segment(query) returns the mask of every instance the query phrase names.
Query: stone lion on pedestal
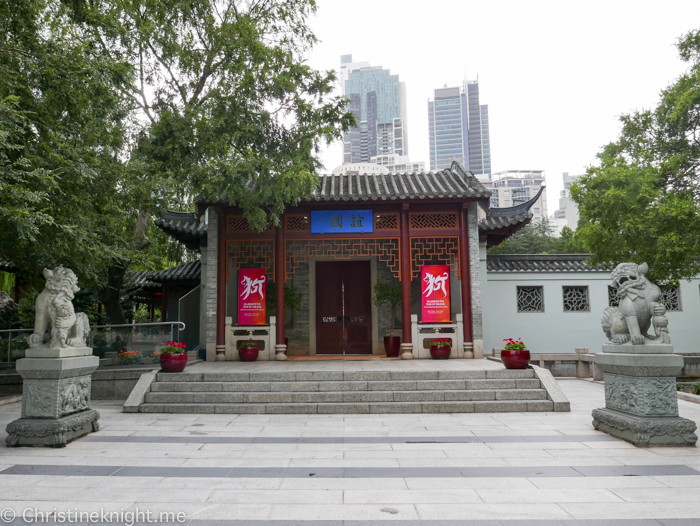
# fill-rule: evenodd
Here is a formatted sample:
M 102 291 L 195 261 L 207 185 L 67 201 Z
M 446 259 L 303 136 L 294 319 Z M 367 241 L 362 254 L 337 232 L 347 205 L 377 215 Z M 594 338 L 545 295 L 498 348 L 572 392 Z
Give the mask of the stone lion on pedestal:
M 642 345 L 646 343 L 671 344 L 668 330 L 668 319 L 664 316 L 666 309 L 661 301 L 662 291 L 658 286 L 646 279 L 645 275 L 648 271 L 648 264 L 621 263 L 616 267 L 611 276 L 619 298 L 619 307 L 606 307 L 601 321 L 604 332 L 613 344 L 621 344 Z M 653 324 L 655 336 L 651 336 L 647 333 Z
M 34 332 L 28 339 L 29 348 L 47 347 L 51 348 L 84 347 L 90 330 L 88 316 L 83 313 L 76 313 L 72 303 L 75 293 L 79 291 L 77 276 L 70 269 L 60 266 L 51 270 L 45 268 L 43 274 L 46 279 L 45 289 L 37 297 L 35 305 L 35 319 Z M 48 342 L 44 341 L 48 330 L 49 332 Z

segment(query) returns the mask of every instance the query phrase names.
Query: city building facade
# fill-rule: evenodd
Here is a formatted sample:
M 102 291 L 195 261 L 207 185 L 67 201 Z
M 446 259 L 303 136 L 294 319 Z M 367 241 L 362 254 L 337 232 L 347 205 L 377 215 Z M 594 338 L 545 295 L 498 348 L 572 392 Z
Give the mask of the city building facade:
M 560 237 L 562 229 L 566 226 L 572 230 L 576 230 L 579 218 L 579 213 L 577 205 L 571 198 L 571 193 L 570 188 L 572 184 L 577 182 L 583 175 L 571 176 L 565 171 L 562 176 L 564 189 L 560 191 L 559 208 L 550 217 L 552 226 L 554 226 L 556 235 Z
M 353 62 L 352 55 L 341 55 L 340 77 L 344 95 L 350 100 L 349 109 L 355 115 L 357 126 L 344 135 L 343 154 L 343 163 L 369 162 L 372 157 L 380 155 L 408 155 L 407 130 L 406 87 L 404 82 L 400 82 L 398 75 L 392 75 L 388 69 L 384 69 L 380 66 L 371 67 L 365 62 Z
M 544 170 L 506 170 L 487 176 L 479 176 L 479 179 L 485 187 L 491 191 L 491 198 L 490 207 L 495 208 L 506 208 L 519 205 L 530 200 L 539 194 L 539 198 L 532 207 L 533 221 L 537 222 L 548 217 L 547 207 L 546 180 Z
M 454 160 L 461 163 L 477 176 L 491 174 L 491 163 L 488 106 L 480 104 L 478 79 L 474 81 L 466 81 L 460 86 L 435 89 L 433 99 L 428 100 L 430 156 L 430 170 L 440 170 L 449 166 Z

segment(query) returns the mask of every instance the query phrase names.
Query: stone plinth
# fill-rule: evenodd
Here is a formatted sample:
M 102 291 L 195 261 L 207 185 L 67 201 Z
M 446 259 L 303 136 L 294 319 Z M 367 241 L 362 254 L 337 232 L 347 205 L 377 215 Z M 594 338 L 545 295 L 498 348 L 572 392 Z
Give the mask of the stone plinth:
M 682 356 L 673 354 L 673 347 L 669 345 L 637 345 L 633 346 L 615 345 L 605 345 L 603 353 L 597 354 L 595 364 L 604 374 L 606 408 L 593 410 L 593 426 L 597 429 L 632 443 L 637 446 L 694 446 L 697 440 L 695 422 L 678 416 L 676 377 L 683 367 L 684 361 Z M 615 348 L 615 352 L 608 352 L 609 348 Z
M 45 348 L 30 349 L 26 352 L 29 357 L 17 361 L 17 371 L 23 378 L 22 418 L 8 425 L 6 442 L 8 446 L 41 446 L 62 447 L 69 441 L 99 429 L 99 412 L 89 409 L 91 389 L 91 374 L 99 364 L 99 358 L 92 355 L 92 349 L 87 347 L 57 349 Z

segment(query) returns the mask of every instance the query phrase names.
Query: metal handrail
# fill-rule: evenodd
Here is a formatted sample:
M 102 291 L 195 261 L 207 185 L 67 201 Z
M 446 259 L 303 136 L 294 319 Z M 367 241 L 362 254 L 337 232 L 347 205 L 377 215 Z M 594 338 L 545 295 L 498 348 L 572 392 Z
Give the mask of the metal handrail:
M 32 329 L 8 329 L 6 330 L 0 330 L 0 334 L 5 333 L 9 333 L 8 338 L 8 344 L 7 363 L 9 368 L 11 365 L 11 361 L 12 351 L 11 347 L 12 341 L 12 333 L 29 332 L 33 333 L 35 331 Z
M 174 325 L 178 325 L 178 330 L 185 330 L 186 326 L 184 322 L 178 321 L 171 322 L 154 322 L 144 323 L 126 324 L 104 325 L 91 325 L 90 329 L 97 328 L 120 327 L 137 327 L 151 326 Z
M 170 341 L 172 341 L 174 336 L 174 329 L 176 325 L 179 332 L 180 331 L 185 330 L 186 326 L 184 322 L 178 321 L 173 321 L 169 322 L 156 322 L 142 323 L 126 324 L 104 325 L 95 325 L 90 327 L 91 330 L 89 338 L 89 346 L 93 347 L 93 333 L 92 329 L 109 328 L 147 327 L 155 327 L 170 326 Z

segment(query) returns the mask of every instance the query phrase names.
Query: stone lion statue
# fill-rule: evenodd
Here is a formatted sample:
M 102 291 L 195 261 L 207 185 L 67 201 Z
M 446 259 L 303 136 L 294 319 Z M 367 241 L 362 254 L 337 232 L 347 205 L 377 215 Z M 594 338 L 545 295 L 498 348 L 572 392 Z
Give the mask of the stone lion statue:
M 664 315 L 667 309 L 660 301 L 663 292 L 658 286 L 646 279 L 645 275 L 648 271 L 648 264 L 621 263 L 612 272 L 611 277 L 619 299 L 619 307 L 606 307 L 601 321 L 604 332 L 613 344 L 624 344 L 629 342 L 633 345 L 642 345 L 646 343 L 671 344 L 668 332 L 668 320 Z M 647 333 L 653 324 L 655 335 L 651 336 Z
M 77 278 L 72 270 L 60 266 L 52 270 L 44 269 L 43 275 L 46 279 L 45 289 L 37 297 L 35 305 L 35 319 L 34 332 L 28 339 L 28 343 L 31 348 L 44 347 L 54 348 L 77 347 L 84 347 L 90 330 L 88 316 L 83 313 L 75 313 L 72 302 L 75 293 L 80 290 L 77 284 Z M 49 330 L 48 344 L 44 341 Z

